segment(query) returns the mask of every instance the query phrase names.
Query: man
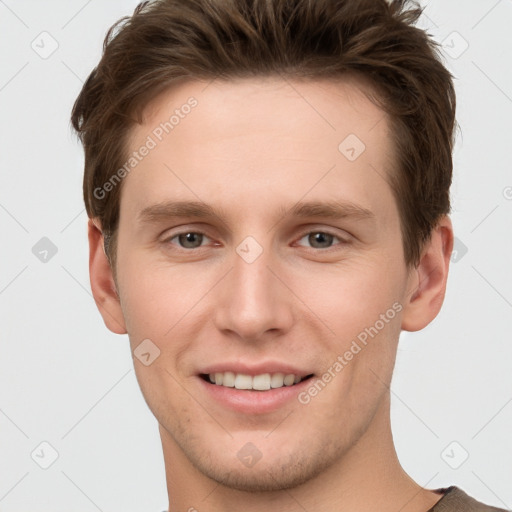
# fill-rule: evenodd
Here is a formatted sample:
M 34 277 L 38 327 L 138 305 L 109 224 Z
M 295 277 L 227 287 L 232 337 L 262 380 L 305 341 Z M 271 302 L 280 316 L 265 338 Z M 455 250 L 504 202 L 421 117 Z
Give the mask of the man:
M 159 422 L 171 511 L 379 511 L 384 512 L 497 511 L 476 501 L 456 487 L 428 490 L 418 485 L 404 472 L 395 453 L 390 424 L 390 384 L 400 332 L 421 330 L 437 316 L 444 298 L 453 241 L 449 196 L 455 123 L 455 95 L 450 73 L 441 65 L 434 43 L 414 25 L 422 10 L 403 1 L 365 0 L 164 0 L 143 4 L 108 32 L 101 62 L 91 74 L 74 106 L 72 121 L 85 147 L 84 194 L 89 220 L 91 290 L 108 329 L 129 336 L 137 378 L 147 404 Z

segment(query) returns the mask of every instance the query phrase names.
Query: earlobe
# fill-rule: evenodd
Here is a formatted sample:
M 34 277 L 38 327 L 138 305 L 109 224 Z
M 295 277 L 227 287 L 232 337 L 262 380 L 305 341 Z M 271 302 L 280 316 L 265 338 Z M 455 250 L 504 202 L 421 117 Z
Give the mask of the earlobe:
M 433 230 L 430 239 L 424 248 L 419 265 L 411 272 L 406 295 L 404 299 L 404 308 L 402 318 L 402 330 L 411 331 L 418 331 L 427 326 L 438 314 L 444 301 L 451 255 L 453 248 L 453 230 L 451 221 L 448 216 L 444 216 Z
M 109 330 L 117 334 L 126 334 L 127 331 L 118 295 L 109 262 L 104 250 L 103 237 L 98 219 L 89 219 L 88 226 L 89 254 L 89 270 L 91 287 L 94 299 L 106 325 Z

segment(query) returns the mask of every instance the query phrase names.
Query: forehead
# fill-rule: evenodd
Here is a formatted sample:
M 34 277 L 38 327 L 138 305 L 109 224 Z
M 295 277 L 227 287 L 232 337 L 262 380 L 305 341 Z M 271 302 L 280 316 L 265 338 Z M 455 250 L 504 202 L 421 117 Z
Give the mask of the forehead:
M 143 112 L 143 123 L 132 130 L 130 140 L 134 142 L 151 129 L 170 119 L 173 113 L 180 114 L 181 121 L 188 116 L 187 102 L 192 98 L 198 101 L 193 110 L 194 118 L 201 117 L 202 122 L 208 121 L 203 129 L 213 126 L 236 131 L 251 125 L 253 134 L 264 123 L 267 131 L 276 128 L 297 128 L 297 120 L 309 121 L 303 130 L 311 135 L 336 132 L 340 135 L 349 128 L 362 134 L 382 121 L 383 127 L 387 128 L 387 117 L 382 110 L 371 102 L 365 93 L 376 94 L 365 77 L 348 74 L 336 78 L 306 79 L 267 76 L 205 81 L 201 80 L 183 81 L 159 94 L 145 105 Z M 174 128 L 181 124 L 180 131 L 186 132 L 186 123 L 178 123 L 174 120 Z M 182 109 L 187 111 L 183 117 Z
M 295 202 L 310 188 L 311 194 L 330 195 L 332 199 L 341 199 L 333 192 L 342 185 L 346 198 L 357 197 L 363 206 L 390 198 L 386 177 L 392 166 L 393 158 L 387 115 L 367 98 L 368 85 L 352 75 L 341 79 L 303 80 L 274 77 L 256 77 L 231 80 L 189 81 L 173 87 L 153 99 L 144 110 L 142 124 L 136 125 L 129 137 L 129 151 L 136 151 L 152 139 L 152 148 L 129 174 L 122 195 L 130 197 L 130 205 L 141 209 L 149 203 L 166 200 L 170 194 L 174 199 L 202 199 L 212 195 L 219 199 L 231 199 L 230 190 L 235 190 L 241 202 L 259 194 L 270 203 L 273 191 L 286 202 Z M 384 188 L 385 194 L 378 193 Z

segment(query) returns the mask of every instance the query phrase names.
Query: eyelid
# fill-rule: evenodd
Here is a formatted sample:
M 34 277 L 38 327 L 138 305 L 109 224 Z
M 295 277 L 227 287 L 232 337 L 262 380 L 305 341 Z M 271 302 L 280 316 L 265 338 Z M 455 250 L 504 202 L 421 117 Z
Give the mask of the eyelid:
M 164 240 L 164 241 L 179 235 L 189 233 L 195 233 L 207 235 L 207 232 L 210 231 L 209 227 L 203 223 L 182 223 L 184 224 L 175 225 L 166 229 L 159 234 L 157 238 Z

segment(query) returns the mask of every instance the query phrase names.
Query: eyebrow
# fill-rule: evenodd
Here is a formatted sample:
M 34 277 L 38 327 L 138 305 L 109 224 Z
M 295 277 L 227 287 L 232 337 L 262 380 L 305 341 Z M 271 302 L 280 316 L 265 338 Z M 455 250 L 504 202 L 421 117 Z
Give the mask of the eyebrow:
M 336 220 L 349 218 L 356 220 L 375 220 L 375 214 L 370 210 L 349 201 L 310 201 L 306 202 L 299 202 L 290 207 L 281 207 L 277 214 L 280 219 L 289 217 L 302 218 L 324 218 Z M 145 207 L 138 215 L 138 222 L 145 224 L 151 224 L 177 217 L 198 218 L 207 218 L 216 217 L 227 225 L 227 215 L 223 209 L 216 210 L 209 204 L 198 201 L 168 201 Z

